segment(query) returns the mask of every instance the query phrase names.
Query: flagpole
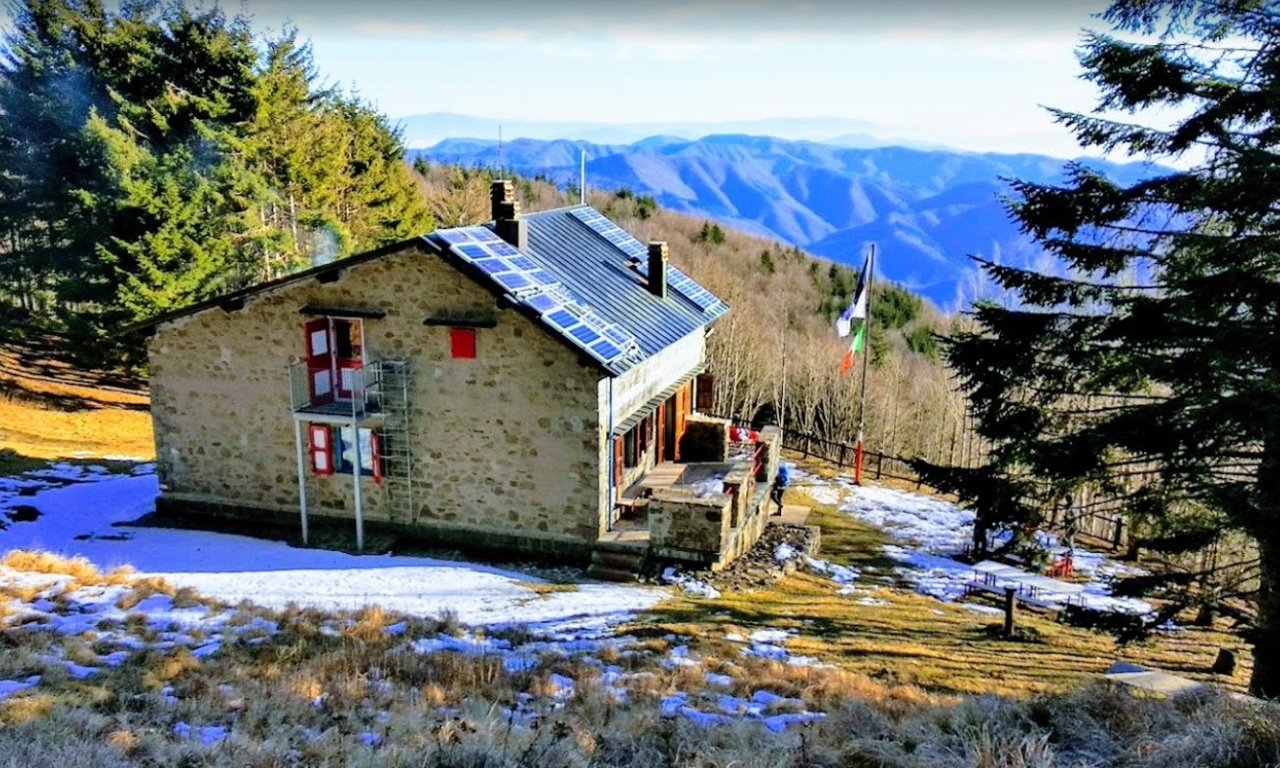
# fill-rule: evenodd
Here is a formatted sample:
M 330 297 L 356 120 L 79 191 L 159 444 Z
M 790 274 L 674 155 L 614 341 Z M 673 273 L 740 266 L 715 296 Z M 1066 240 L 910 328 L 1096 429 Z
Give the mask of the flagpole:
M 855 484 L 861 485 L 864 450 L 864 436 L 866 417 L 866 399 L 869 359 L 871 354 L 871 339 L 870 322 L 872 314 L 870 309 L 872 294 L 876 249 L 875 243 L 871 243 L 870 248 L 867 271 L 866 294 L 866 316 L 863 322 L 866 342 L 864 349 L 860 400 L 859 423 L 855 448 L 855 459 L 854 476 Z

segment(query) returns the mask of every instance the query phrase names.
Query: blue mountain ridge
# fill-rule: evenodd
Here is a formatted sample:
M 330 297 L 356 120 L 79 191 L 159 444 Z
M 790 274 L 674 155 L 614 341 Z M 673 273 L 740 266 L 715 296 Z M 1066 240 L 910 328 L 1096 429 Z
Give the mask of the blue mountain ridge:
M 446 139 L 429 148 L 409 152 L 433 162 L 508 169 L 526 175 L 543 174 L 562 184 L 578 183 L 580 153 L 586 152 L 588 186 L 613 190 L 627 187 L 638 194 L 651 195 L 667 209 L 711 219 L 744 232 L 790 244 L 840 263 L 859 266 L 867 243 L 876 242 L 880 250 L 879 271 L 948 309 L 962 308 L 982 290 L 970 254 L 1016 265 L 1028 265 L 1041 256 L 1040 249 L 1016 228 L 1000 202 L 1011 178 L 1049 184 L 1062 182 L 1066 160 L 1033 154 L 972 153 L 953 150 L 897 147 L 853 147 L 752 135 L 722 134 L 691 140 L 659 135 L 628 144 L 599 144 L 582 141 L 519 139 L 505 142 L 471 139 Z M 1122 164 L 1093 159 L 1077 160 L 1124 184 L 1160 173 L 1160 168 L 1144 163 Z

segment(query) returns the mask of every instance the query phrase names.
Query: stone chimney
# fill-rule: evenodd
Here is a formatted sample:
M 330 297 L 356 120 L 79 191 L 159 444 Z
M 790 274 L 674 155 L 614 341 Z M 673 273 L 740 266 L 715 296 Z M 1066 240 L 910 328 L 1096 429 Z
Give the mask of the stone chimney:
M 520 207 L 515 195 L 513 183 L 509 180 L 495 180 L 491 186 L 491 211 L 494 222 L 496 234 L 508 243 L 519 249 L 524 249 L 527 244 L 527 224 L 520 217 Z
M 657 297 L 665 299 L 667 295 L 668 244 L 664 241 L 653 241 L 648 244 L 648 290 Z

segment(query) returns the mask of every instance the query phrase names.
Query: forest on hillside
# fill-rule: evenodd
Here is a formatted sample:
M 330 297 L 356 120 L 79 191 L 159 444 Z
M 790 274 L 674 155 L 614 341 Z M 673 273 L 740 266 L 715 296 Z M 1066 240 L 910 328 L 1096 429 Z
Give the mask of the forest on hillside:
M 403 159 L 404 145 L 386 117 L 354 95 L 326 84 L 316 71 L 309 48 L 291 31 L 265 38 L 255 35 L 245 16 L 229 16 L 215 7 L 191 10 L 178 3 L 132 2 L 116 12 L 96 1 L 23 0 L 12 7 L 14 23 L 0 44 L 0 273 L 0 295 L 25 314 L 60 328 L 83 357 L 105 360 L 127 350 L 111 331 L 123 324 L 293 270 L 316 259 L 334 258 L 428 230 L 432 220 Z

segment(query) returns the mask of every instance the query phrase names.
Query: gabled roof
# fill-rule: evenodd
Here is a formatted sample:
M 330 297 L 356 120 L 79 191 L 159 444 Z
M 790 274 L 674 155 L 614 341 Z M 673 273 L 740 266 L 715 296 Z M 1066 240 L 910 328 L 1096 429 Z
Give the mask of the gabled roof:
M 647 289 L 647 248 L 590 207 L 583 205 L 523 215 L 527 230 L 527 245 L 520 250 L 500 240 L 488 225 L 441 230 L 427 236 L 427 240 L 469 263 L 480 277 L 565 340 L 587 354 L 612 374 L 619 375 L 723 315 L 729 308 L 674 267 L 668 267 L 668 296 L 660 299 Z
M 341 270 L 411 248 L 425 245 L 546 328 L 568 345 L 581 351 L 609 373 L 618 376 L 723 315 L 729 307 L 673 266 L 668 266 L 668 297 L 659 298 L 647 289 L 647 248 L 589 206 L 583 205 L 523 215 L 528 238 L 524 249 L 518 249 L 497 238 L 492 224 L 445 229 L 249 287 L 141 322 L 124 330 L 128 334 L 213 308 L 239 309 L 249 297 L 313 277 L 325 281 L 338 278 Z

